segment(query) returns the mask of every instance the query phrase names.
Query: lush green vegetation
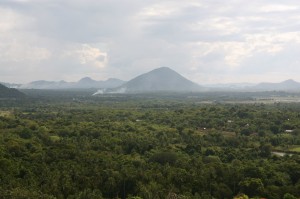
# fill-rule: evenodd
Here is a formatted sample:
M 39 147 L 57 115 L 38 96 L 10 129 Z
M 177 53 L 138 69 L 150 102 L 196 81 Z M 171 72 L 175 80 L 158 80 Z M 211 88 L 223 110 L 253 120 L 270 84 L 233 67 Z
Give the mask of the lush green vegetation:
M 148 199 L 177 197 L 178 198 L 232 198 L 236 196 L 243 198 L 249 197 L 282 198 L 300 198 L 300 158 L 298 154 L 300 145 L 300 104 L 278 104 L 273 105 L 255 104 L 201 104 L 195 100 L 173 99 L 165 97 L 121 96 L 104 96 L 97 98 L 79 97 L 75 99 L 64 98 L 60 100 L 35 98 L 18 101 L 0 101 L 0 198 L 63 198 L 74 199 L 92 198 L 141 198 Z M 274 151 L 288 153 L 282 157 L 271 153 Z

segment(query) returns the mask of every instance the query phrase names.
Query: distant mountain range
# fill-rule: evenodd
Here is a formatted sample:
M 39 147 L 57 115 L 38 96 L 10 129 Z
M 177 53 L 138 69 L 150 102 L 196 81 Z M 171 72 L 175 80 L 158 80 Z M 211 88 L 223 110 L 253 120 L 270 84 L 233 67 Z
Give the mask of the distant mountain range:
M 153 92 L 162 92 L 166 91 L 173 92 L 187 92 L 210 91 L 253 91 L 251 92 L 260 91 L 293 91 L 300 92 L 300 83 L 290 79 L 279 83 L 267 83 L 267 82 L 256 84 L 245 83 L 219 84 L 201 86 L 187 79 L 173 70 L 167 67 L 161 67 L 140 75 L 127 82 L 116 78 L 111 78 L 104 81 L 97 81 L 87 77 L 83 78 L 77 82 L 55 81 L 47 81 L 43 80 L 31 82 L 27 84 L 23 84 L 1 83 L 9 88 L 26 89 L 99 89 L 95 94 L 110 93 L 130 93 Z
M 257 84 L 247 83 L 241 83 L 223 84 L 205 85 L 205 88 L 208 88 L 208 90 L 215 91 L 249 91 L 253 92 L 258 91 L 296 91 L 300 92 L 300 83 L 290 79 L 282 82 L 277 83 L 273 83 L 265 82 Z
M 210 90 L 218 90 L 227 89 L 236 90 L 248 88 L 252 87 L 257 85 L 258 84 L 250 83 L 227 83 L 223 84 L 207 84 L 202 86 L 205 87 L 209 89 Z
M 300 91 L 300 83 L 295 81 L 291 79 L 278 83 L 265 83 L 267 82 L 261 83 L 251 88 L 255 90 L 266 91 L 275 91 L 273 90 L 280 91 Z
M 114 88 L 119 86 L 125 83 L 126 82 L 118 79 L 112 78 L 111 78 L 105 81 L 97 81 L 92 79 L 88 77 L 84 77 L 86 78 L 83 78 L 77 82 L 73 82 L 59 81 L 58 82 L 54 81 L 47 81 L 43 80 L 31 82 L 27 84 L 20 85 L 18 88 L 23 89 L 87 89 L 94 88 L 98 89 L 103 88 L 103 89 L 110 88 Z
M 16 89 L 12 88 L 9 88 L 1 84 L 0 85 L 0 98 L 21 98 L 25 97 L 25 94 L 24 94 Z

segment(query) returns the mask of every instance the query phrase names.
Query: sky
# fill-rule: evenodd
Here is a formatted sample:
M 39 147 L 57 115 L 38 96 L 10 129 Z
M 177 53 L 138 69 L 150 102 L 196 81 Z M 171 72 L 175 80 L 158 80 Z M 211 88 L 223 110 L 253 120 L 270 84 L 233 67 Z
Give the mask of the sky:
M 230 83 L 245 82 L 255 83 L 262 82 L 278 82 L 288 79 L 300 80 L 300 0 L 253 0 L 249 1 L 241 0 L 143 0 L 0 0 L 0 82 L 21 83 L 27 83 L 36 80 L 65 81 L 77 81 L 82 78 L 88 76 L 96 80 L 104 80 L 108 78 L 118 78 L 124 80 L 129 80 L 138 75 L 156 68 L 164 66 L 169 67 L 191 80 L 200 84 Z

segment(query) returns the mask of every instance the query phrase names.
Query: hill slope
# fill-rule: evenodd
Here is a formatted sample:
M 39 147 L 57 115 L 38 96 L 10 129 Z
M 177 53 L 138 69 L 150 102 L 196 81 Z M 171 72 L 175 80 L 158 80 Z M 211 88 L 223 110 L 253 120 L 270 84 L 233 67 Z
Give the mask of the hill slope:
M 24 96 L 26 95 L 21 92 L 17 90 L 12 88 L 8 88 L 5 86 L 1 84 L 0 85 L 0 98 L 19 98 L 26 97 Z
M 126 83 L 122 86 L 120 88 L 121 90 L 125 90 L 125 92 L 149 92 L 170 91 L 178 92 L 197 91 L 201 89 L 201 87 L 200 86 L 185 78 L 173 70 L 167 67 L 162 67 L 153 70 L 149 72 L 138 76 Z

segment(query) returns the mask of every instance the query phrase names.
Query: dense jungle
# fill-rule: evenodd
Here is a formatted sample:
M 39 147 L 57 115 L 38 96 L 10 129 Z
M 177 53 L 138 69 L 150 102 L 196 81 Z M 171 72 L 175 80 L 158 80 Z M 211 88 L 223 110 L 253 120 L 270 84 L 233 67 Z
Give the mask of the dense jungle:
M 0 101 L 0 198 L 16 198 L 85 199 L 120 198 L 124 199 L 187 198 L 195 199 L 224 198 L 250 198 L 291 199 L 300 197 L 300 103 L 225 103 L 213 100 L 209 103 L 204 99 L 178 96 L 128 95 L 105 95 L 98 97 L 85 97 L 79 94 L 75 97 L 65 96 L 61 93 L 40 94 L 30 98 Z M 233 96 L 230 101 L 237 97 Z M 241 102 L 243 98 L 236 101 Z

